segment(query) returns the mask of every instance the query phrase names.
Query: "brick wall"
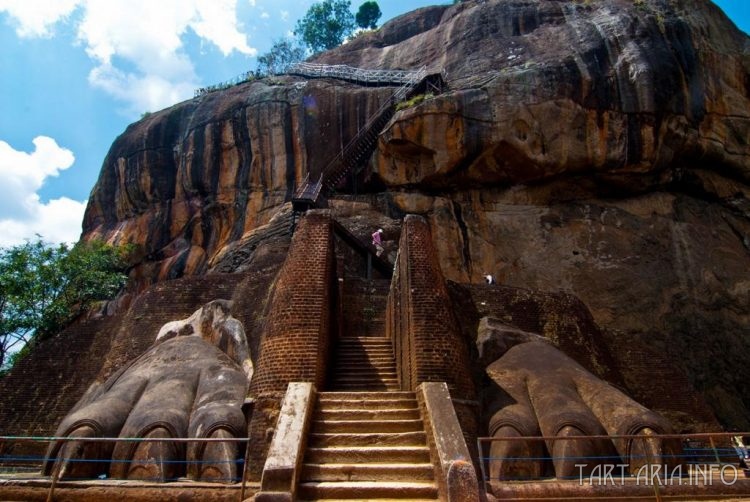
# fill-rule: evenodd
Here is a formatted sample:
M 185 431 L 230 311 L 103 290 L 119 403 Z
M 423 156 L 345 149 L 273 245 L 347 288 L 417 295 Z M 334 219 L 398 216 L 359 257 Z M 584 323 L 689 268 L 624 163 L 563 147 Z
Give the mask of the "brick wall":
M 259 356 L 249 394 L 256 402 L 249 428 L 251 449 L 248 468 L 251 479 L 259 479 L 282 398 L 289 382 L 297 381 L 311 382 L 323 389 L 331 335 L 332 310 L 336 304 L 332 223 L 329 211 L 310 211 L 301 219 L 295 232 L 289 252 L 275 284 L 260 344 Z
M 124 364 L 139 356 L 151 347 L 160 328 L 167 322 L 186 318 L 203 305 L 215 299 L 231 299 L 238 284 L 243 278 L 243 274 L 223 274 L 207 276 L 192 276 L 158 283 L 150 287 L 136 298 L 118 324 L 101 370 L 96 381 L 103 382 Z
M 474 399 L 474 386 L 469 369 L 469 355 L 467 346 L 461 334 L 453 311 L 453 307 L 432 241 L 429 226 L 421 216 L 408 215 L 403 224 L 396 267 L 388 299 L 386 328 L 388 336 L 393 341 L 402 389 L 414 390 L 422 381 L 446 382 L 453 396 L 469 400 Z

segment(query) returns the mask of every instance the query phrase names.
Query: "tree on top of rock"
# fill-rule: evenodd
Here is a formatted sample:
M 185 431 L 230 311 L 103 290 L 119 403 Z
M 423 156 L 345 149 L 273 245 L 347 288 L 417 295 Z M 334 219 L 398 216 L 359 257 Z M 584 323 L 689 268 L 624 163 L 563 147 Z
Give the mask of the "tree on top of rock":
M 325 0 L 318 3 L 313 4 L 302 19 L 298 20 L 294 32 L 296 36 L 300 37 L 312 52 L 316 53 L 336 47 L 342 43 L 348 36 L 352 34 L 356 26 L 350 8 L 350 2 L 346 0 Z
M 290 66 L 305 59 L 305 50 L 296 39 L 282 39 L 274 42 L 270 50 L 262 55 L 258 57 L 257 73 L 260 75 L 270 75 L 282 73 L 288 70 Z
M 358 26 L 363 29 L 374 29 L 377 27 L 377 23 L 382 14 L 377 2 L 373 0 L 368 0 L 361 5 L 355 17 Z

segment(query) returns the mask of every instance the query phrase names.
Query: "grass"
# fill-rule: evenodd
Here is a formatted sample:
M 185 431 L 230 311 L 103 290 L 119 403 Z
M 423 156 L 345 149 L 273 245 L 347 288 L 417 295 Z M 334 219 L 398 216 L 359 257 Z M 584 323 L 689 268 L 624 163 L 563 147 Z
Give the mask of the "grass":
M 425 101 L 433 98 L 435 96 L 431 93 L 427 93 L 425 94 L 420 94 L 414 96 L 408 100 L 400 102 L 396 105 L 396 111 L 398 111 L 416 106 Z

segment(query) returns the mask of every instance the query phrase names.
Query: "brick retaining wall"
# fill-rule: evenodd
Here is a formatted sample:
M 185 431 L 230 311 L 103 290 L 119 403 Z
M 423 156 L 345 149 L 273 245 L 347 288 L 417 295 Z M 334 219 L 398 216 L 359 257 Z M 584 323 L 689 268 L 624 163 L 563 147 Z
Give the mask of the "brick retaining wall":
M 473 400 L 475 393 L 474 386 L 469 369 L 469 351 L 458 327 L 451 301 L 432 241 L 429 226 L 422 216 L 409 215 L 404 219 L 396 267 L 388 299 L 387 316 L 387 335 L 393 341 L 402 389 L 414 391 L 420 383 L 428 381 L 446 382 L 453 396 Z
M 260 343 L 260 352 L 249 394 L 255 401 L 254 412 L 249 425 L 250 447 L 248 468 L 251 479 L 259 479 L 275 425 L 281 400 L 290 381 L 313 382 L 319 389 L 324 386 L 329 353 L 332 322 L 332 310 L 336 304 L 333 239 L 330 211 L 310 211 L 300 220 L 284 265 L 278 275 Z

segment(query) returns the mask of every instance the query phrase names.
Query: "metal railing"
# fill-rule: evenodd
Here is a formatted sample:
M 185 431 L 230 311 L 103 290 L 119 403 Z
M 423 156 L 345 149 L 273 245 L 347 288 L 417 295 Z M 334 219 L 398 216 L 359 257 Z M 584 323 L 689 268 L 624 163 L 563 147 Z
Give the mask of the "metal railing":
M 281 75 L 285 74 L 302 76 L 312 78 L 333 78 L 361 83 L 388 84 L 396 85 L 409 83 L 414 81 L 419 82 L 426 76 L 426 67 L 415 70 L 381 69 L 369 69 L 352 67 L 345 65 L 328 65 L 300 62 L 289 66 L 274 75 Z M 199 88 L 194 91 L 194 99 L 209 93 L 227 89 L 236 85 L 264 76 L 255 71 L 249 70 L 225 81 Z
M 545 482 L 540 486 L 549 486 L 549 481 L 558 481 L 569 488 L 577 486 L 586 489 L 605 487 L 600 498 L 617 498 L 635 487 L 646 487 L 653 492 L 652 499 L 659 501 L 665 498 L 663 491 L 674 486 L 685 487 L 712 486 L 715 493 L 721 493 L 724 486 L 733 497 L 750 498 L 750 473 L 744 463 L 749 451 L 732 445 L 731 437 L 750 436 L 748 432 L 682 434 L 573 436 L 557 437 L 530 436 L 514 437 L 482 437 L 477 440 L 482 480 L 489 494 L 494 487 L 527 487 L 529 482 Z M 627 459 L 615 453 L 596 455 L 577 455 L 568 452 L 556 458 L 549 453 L 548 444 L 594 440 L 627 441 L 634 445 L 641 441 L 640 454 L 633 454 Z M 525 449 L 537 454 L 510 456 L 492 456 L 490 445 L 497 442 L 515 442 L 536 446 Z M 553 466 L 556 461 L 565 461 L 569 467 L 573 461 L 575 468 L 573 475 L 560 477 L 555 474 Z M 491 476 L 493 462 L 502 462 L 509 466 L 503 475 Z M 655 441 L 662 445 L 679 445 L 677 449 L 666 447 L 658 454 L 652 453 L 648 443 L 653 445 Z M 573 489 L 568 491 L 568 498 L 560 492 L 555 499 L 576 499 L 582 495 Z M 529 474 L 528 464 L 538 465 L 537 475 Z M 734 486 L 740 479 L 743 487 L 738 491 Z M 515 469 L 514 463 L 526 465 Z M 611 487 L 622 487 L 619 492 Z
M 257 77 L 256 73 L 252 71 L 247 71 L 236 76 L 228 80 L 218 83 L 199 88 L 194 91 L 194 99 L 209 93 L 227 89 L 239 84 L 250 81 Z
M 91 464 L 96 463 L 106 466 L 107 472 L 102 472 L 91 478 L 65 478 L 65 481 L 80 481 L 103 482 L 109 480 L 109 465 L 116 463 L 130 463 L 134 461 L 106 458 L 99 459 L 85 458 L 69 458 L 60 456 L 64 448 L 57 448 L 57 456 L 49 457 L 39 454 L 14 454 L 17 445 L 40 444 L 75 442 L 101 443 L 144 442 L 173 443 L 246 443 L 249 438 L 149 438 L 81 437 L 30 436 L 0 436 L 0 480 L 49 480 L 47 501 L 53 500 L 55 489 L 59 482 L 60 466 L 62 462 Z M 245 468 L 249 448 L 246 447 L 244 457 L 225 461 L 223 462 L 236 464 L 238 473 L 242 472 L 241 476 L 230 479 L 220 479 L 212 478 L 212 481 L 231 485 L 240 491 L 239 500 L 244 500 L 247 482 Z M 163 464 L 184 465 L 186 472 L 188 465 L 205 464 L 218 464 L 216 460 L 209 461 L 180 459 L 164 460 Z M 184 477 L 165 480 L 161 478 L 151 480 L 139 478 L 139 482 L 171 482 L 187 480 Z M 54 466 L 50 475 L 46 476 L 42 473 L 43 465 L 49 462 Z M 237 483 L 242 483 L 238 488 Z
M 309 174 L 302 183 L 293 197 L 298 200 L 306 199 L 317 200 L 323 184 L 328 182 L 329 178 L 338 171 L 348 170 L 351 166 L 342 166 L 343 161 L 348 158 L 358 145 L 361 138 L 368 133 L 383 115 L 387 111 L 397 103 L 405 98 L 413 88 L 421 82 L 427 75 L 427 66 L 414 70 L 380 69 L 368 69 L 352 67 L 345 65 L 326 65 L 302 62 L 290 66 L 285 70 L 285 74 L 290 74 L 313 78 L 334 78 L 349 81 L 390 85 L 400 85 L 389 99 L 375 112 L 371 115 L 365 124 L 347 144 L 323 169 L 318 180 L 314 182 L 309 179 Z M 255 72 L 249 71 L 224 82 L 196 89 L 194 94 L 196 98 L 209 93 L 225 89 L 251 80 L 257 76 Z
M 358 82 L 385 84 L 405 84 L 415 81 L 421 81 L 426 74 L 426 67 L 415 70 L 381 69 L 369 69 L 353 67 L 345 65 L 328 65 L 302 62 L 290 66 L 285 73 L 315 78 L 333 78 Z
M 317 181 L 312 182 L 308 174 L 295 195 L 296 200 L 303 198 L 303 194 L 309 192 L 315 194 L 315 201 L 320 193 L 323 184 L 327 184 L 329 189 L 333 188 L 330 182 L 334 175 L 347 172 L 351 168 L 346 161 L 358 147 L 361 139 L 370 132 L 385 113 L 391 110 L 397 103 L 405 98 L 427 75 L 426 65 L 414 71 L 391 70 L 366 70 L 340 65 L 329 66 L 325 65 L 312 65 L 303 63 L 311 68 L 323 71 L 324 67 L 331 69 L 331 74 L 338 72 L 342 75 L 347 75 L 351 76 L 357 74 L 364 75 L 368 74 L 373 78 L 385 78 L 390 75 L 394 78 L 399 78 L 402 84 L 368 119 L 364 125 L 358 132 L 327 164 L 323 169 Z M 376 77 L 380 72 L 384 73 L 380 77 Z M 336 76 L 335 78 L 347 78 L 349 77 Z

